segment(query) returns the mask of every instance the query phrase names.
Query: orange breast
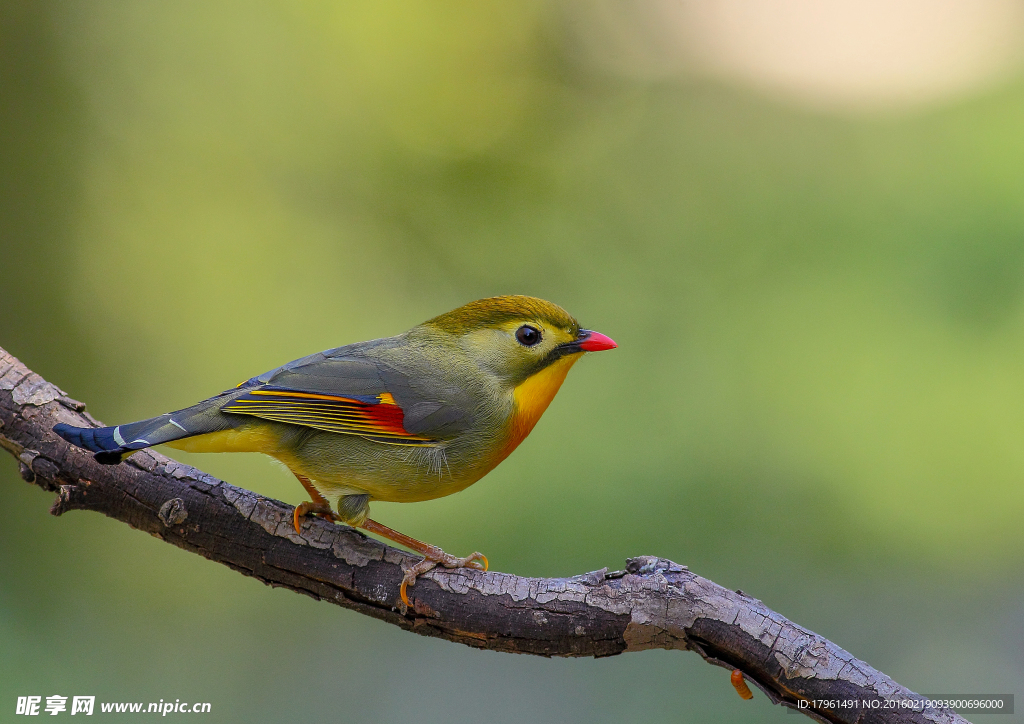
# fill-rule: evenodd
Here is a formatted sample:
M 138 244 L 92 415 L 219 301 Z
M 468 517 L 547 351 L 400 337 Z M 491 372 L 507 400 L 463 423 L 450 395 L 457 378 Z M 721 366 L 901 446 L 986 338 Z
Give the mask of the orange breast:
M 566 356 L 529 378 L 514 389 L 515 410 L 512 417 L 510 435 L 500 453 L 499 462 L 509 455 L 529 434 L 544 412 L 559 389 L 571 367 L 582 355 L 575 354 Z

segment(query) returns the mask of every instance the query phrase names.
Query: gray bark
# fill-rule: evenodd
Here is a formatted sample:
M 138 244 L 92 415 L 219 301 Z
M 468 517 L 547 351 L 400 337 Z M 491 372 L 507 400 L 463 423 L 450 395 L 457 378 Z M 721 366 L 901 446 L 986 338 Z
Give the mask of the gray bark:
M 793 707 L 818 720 L 832 722 L 965 722 L 955 712 L 916 705 L 919 697 L 828 640 L 792 622 L 751 597 L 724 588 L 668 560 L 655 557 L 630 558 L 623 572 L 596 571 L 567 578 L 525 578 L 498 572 L 433 569 L 409 589 L 413 607 L 403 612 L 398 595 L 403 568 L 420 559 L 347 527 L 317 520 L 300 535 L 292 528 L 292 507 L 234 486 L 147 449 L 116 466 L 100 465 L 88 452 L 69 445 L 51 432 L 54 424 L 99 425 L 79 404 L 0 348 L 0 445 L 17 458 L 22 478 L 56 494 L 51 511 L 56 516 L 72 510 L 95 510 L 179 547 L 224 564 L 245 575 L 348 608 L 420 634 L 486 649 L 544 656 L 607 656 L 653 648 L 692 650 L 712 664 L 740 671 L 775 703 Z M 857 707 L 814 704 L 823 701 L 857 701 Z

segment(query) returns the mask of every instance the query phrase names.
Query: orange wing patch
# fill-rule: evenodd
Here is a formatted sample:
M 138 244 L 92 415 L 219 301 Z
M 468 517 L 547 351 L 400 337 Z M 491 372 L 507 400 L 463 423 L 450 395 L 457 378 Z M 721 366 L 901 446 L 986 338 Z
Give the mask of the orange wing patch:
M 404 413 L 391 394 L 339 396 L 297 391 L 268 385 L 254 389 L 230 401 L 220 408 L 223 413 L 243 414 L 278 422 L 305 426 L 334 433 L 356 435 L 381 443 L 407 445 L 436 445 L 436 440 L 407 432 L 403 425 Z

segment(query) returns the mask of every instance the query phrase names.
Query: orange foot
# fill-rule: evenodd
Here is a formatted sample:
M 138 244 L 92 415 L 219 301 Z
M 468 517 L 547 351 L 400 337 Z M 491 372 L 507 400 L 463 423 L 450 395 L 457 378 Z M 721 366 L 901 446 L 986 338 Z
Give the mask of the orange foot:
M 442 554 L 434 558 L 425 558 L 408 568 L 404 568 L 404 576 L 400 588 L 400 598 L 407 607 L 411 605 L 407 594 L 407 586 L 414 585 L 418 576 L 434 568 L 439 564 L 449 569 L 460 568 L 470 568 L 483 571 L 488 571 L 488 560 L 482 553 L 475 552 L 466 557 L 458 558 L 436 548 L 436 552 Z
M 424 559 L 404 570 L 404 576 L 400 588 L 400 598 L 404 607 L 410 607 L 407 591 L 408 585 L 414 585 L 416 578 L 439 564 L 447 568 L 470 568 L 484 571 L 488 570 L 488 560 L 483 554 L 476 552 L 464 558 L 455 557 L 432 545 L 424 543 L 367 518 L 358 526 L 364 529 L 382 536 L 387 539 L 400 544 L 422 555 Z
M 301 534 L 301 519 L 308 514 L 315 514 L 333 522 L 339 521 L 339 517 L 332 511 L 329 505 L 325 500 L 321 502 L 303 502 L 294 509 L 293 518 L 293 524 L 297 533 Z

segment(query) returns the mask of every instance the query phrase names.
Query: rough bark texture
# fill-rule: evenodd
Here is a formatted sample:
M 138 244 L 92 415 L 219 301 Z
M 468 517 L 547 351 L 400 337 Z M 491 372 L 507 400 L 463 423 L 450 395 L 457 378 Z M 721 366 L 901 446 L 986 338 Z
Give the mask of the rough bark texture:
M 609 573 L 605 570 L 559 579 L 524 578 L 497 572 L 436 569 L 424 575 L 410 590 L 413 608 L 401 614 L 398 591 L 403 567 L 419 558 L 371 539 L 356 530 L 315 519 L 308 520 L 299 536 L 292 527 L 292 507 L 231 485 L 151 451 L 140 452 L 121 465 L 105 466 L 50 432 L 54 424 L 99 425 L 84 408 L 0 348 L 0 445 L 17 458 L 23 478 L 57 494 L 51 512 L 57 516 L 71 510 L 94 510 L 274 586 L 281 586 L 352 609 L 417 633 L 486 649 L 546 656 L 605 656 L 653 648 L 693 650 L 711 664 L 740 670 L 772 700 L 827 722 L 965 722 L 954 711 L 899 705 L 921 698 L 824 638 L 797 625 L 752 598 L 724 588 L 668 560 L 652 557 L 630 558 L 624 571 Z M 806 706 L 819 700 L 857 700 L 857 708 Z

